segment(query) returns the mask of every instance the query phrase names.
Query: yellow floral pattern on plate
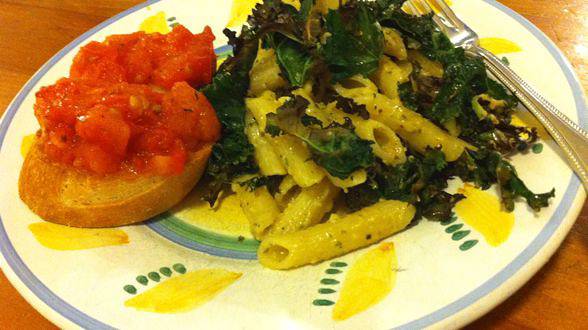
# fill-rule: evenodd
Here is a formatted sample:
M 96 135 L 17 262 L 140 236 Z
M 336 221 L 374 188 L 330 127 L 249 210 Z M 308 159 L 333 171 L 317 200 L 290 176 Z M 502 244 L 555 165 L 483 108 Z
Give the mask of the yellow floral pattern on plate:
M 161 11 L 152 16 L 149 17 L 142 22 L 139 29 L 147 33 L 158 33 L 165 34 L 170 32 L 171 30 L 167 23 L 166 18 L 166 14 Z
M 20 151 L 23 158 L 26 158 L 27 155 L 34 142 L 35 142 L 36 134 L 29 134 L 31 135 L 27 135 L 22 139 Z
M 504 243 L 509 237 L 512 231 L 514 224 L 514 214 L 503 211 L 499 199 L 495 196 L 476 188 L 472 185 L 466 184 L 459 192 L 467 197 L 458 203 L 455 208 L 456 213 L 462 218 L 464 222 L 483 235 L 487 243 L 492 246 L 496 247 Z
M 172 313 L 187 312 L 208 302 L 238 279 L 240 278 L 242 274 L 221 269 L 203 269 L 190 272 L 180 276 L 171 278 L 144 292 L 126 301 L 125 306 L 134 308 L 138 310 L 157 313 Z
M 335 305 L 332 314 L 332 318 L 339 321 L 347 319 L 359 313 L 364 311 L 381 301 L 390 293 L 394 286 L 396 281 L 396 272 L 398 265 L 394 244 L 392 243 L 382 243 L 377 247 L 369 251 L 363 255 L 356 261 L 347 274 L 343 284 L 339 299 Z
M 513 53 L 522 51 L 522 48 L 516 43 L 512 41 L 502 38 L 480 38 L 480 46 L 491 52 L 496 55 L 509 53 Z
M 128 244 L 129 240 L 128 236 L 123 230 L 117 229 L 96 229 L 76 228 L 59 225 L 47 222 L 40 222 L 29 225 L 29 229 L 33 234 L 39 243 L 48 248 L 56 250 L 80 250 L 96 248 L 108 246 Z

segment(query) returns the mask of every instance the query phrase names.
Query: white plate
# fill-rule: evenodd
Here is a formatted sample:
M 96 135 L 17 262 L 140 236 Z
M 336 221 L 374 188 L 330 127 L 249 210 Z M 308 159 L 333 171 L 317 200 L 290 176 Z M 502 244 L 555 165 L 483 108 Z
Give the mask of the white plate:
M 143 20 L 163 11 L 168 25 L 178 21 L 195 32 L 209 24 L 217 37 L 215 45 L 221 53 L 228 51 L 222 31 L 229 19 L 232 3 L 228 0 L 167 0 L 147 2 L 114 17 L 81 36 L 57 54 L 26 84 L 5 113 L 0 129 L 0 216 L 0 250 L 3 256 L 2 268 L 11 281 L 29 302 L 59 326 L 93 328 L 166 328 L 183 327 L 260 329 L 289 328 L 385 329 L 389 328 L 460 327 L 481 316 L 520 288 L 553 254 L 573 224 L 584 202 L 585 194 L 578 180 L 569 169 L 550 140 L 542 141 L 545 146 L 543 153 L 515 157 L 514 162 L 519 172 L 532 189 L 543 192 L 556 187 L 556 197 L 548 208 L 535 215 L 522 203 L 517 203 L 514 227 L 507 240 L 498 247 L 489 246 L 482 234 L 467 224 L 448 228 L 464 222 L 460 219 L 447 225 L 426 221 L 389 239 L 394 242 L 398 267 L 394 289 L 379 303 L 344 321 L 334 321 L 331 315 L 333 307 L 327 304 L 338 300 L 341 283 L 356 260 L 375 247 L 370 247 L 336 259 L 337 265 L 330 262 L 286 272 L 266 270 L 255 261 L 255 244 L 240 223 L 204 221 L 185 212 L 164 215 L 146 225 L 124 227 L 118 235 L 127 236 L 129 243 L 90 249 L 60 251 L 43 246 L 30 231 L 29 224 L 41 222 L 18 198 L 17 181 L 22 161 L 20 147 L 24 136 L 35 132 L 38 126 L 33 114 L 34 94 L 40 88 L 67 74 L 73 56 L 80 46 L 91 40 L 101 40 L 109 34 L 135 32 Z M 506 55 L 514 69 L 565 113 L 586 127 L 586 107 L 581 86 L 570 65 L 553 43 L 534 26 L 516 13 L 492 0 L 454 0 L 453 8 L 482 36 L 507 39 L 519 45 L 523 51 Z M 204 304 L 181 313 L 165 314 L 141 311 L 125 306 L 125 301 L 166 283 L 186 279 L 198 280 L 198 269 L 223 269 L 242 275 Z M 180 305 L 181 290 L 167 290 L 159 297 Z M 146 275 L 148 283 L 144 285 L 137 281 L 138 275 Z M 319 288 L 330 288 L 335 293 L 319 293 Z M 456 236 L 454 231 L 467 232 Z

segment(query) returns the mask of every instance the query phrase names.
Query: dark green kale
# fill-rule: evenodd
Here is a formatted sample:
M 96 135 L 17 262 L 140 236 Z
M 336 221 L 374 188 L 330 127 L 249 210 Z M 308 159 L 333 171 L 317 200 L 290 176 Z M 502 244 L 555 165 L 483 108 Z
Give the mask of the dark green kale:
M 383 15 L 381 25 L 390 26 L 400 30 L 406 37 L 418 42 L 420 51 L 429 58 L 444 64 L 444 74 L 441 84 L 430 84 L 430 78 L 419 76 L 418 63 L 415 63 L 417 73 L 411 77 L 420 94 L 428 97 L 419 96 L 419 99 L 428 101 L 418 107 L 419 112 L 429 119 L 439 124 L 443 124 L 453 119 L 458 119 L 462 127 L 469 127 L 476 118 L 475 114 L 471 108 L 471 101 L 473 97 L 488 90 L 488 79 L 485 66 L 481 59 L 465 55 L 464 49 L 453 46 L 449 40 L 436 26 L 432 20 L 431 15 L 419 17 L 407 14 L 400 10 L 394 10 Z M 414 107 L 414 102 L 409 104 Z M 407 86 L 403 90 L 407 92 Z M 403 96 L 408 96 L 405 92 Z
M 344 124 L 333 123 L 326 127 L 316 118 L 306 115 L 305 111 L 310 103 L 304 98 L 296 95 L 282 105 L 275 114 L 267 114 L 266 132 L 272 136 L 276 136 L 284 132 L 296 136 L 305 142 L 309 148 L 313 160 L 333 176 L 343 179 L 347 178 L 356 170 L 369 167 L 374 160 L 370 141 L 362 140 L 355 134 L 353 125 L 348 118 Z
M 401 6 L 393 5 L 382 10 L 384 7 L 380 8 L 379 21 L 382 26 L 391 27 L 395 28 L 400 31 L 405 38 L 409 38 L 419 43 L 423 49 L 433 49 L 437 48 L 434 43 L 441 41 L 447 48 L 452 44 L 448 41 L 450 45 L 445 45 L 446 41 L 442 37 L 444 36 L 436 27 L 432 19 L 432 15 L 415 16 L 404 12 L 403 10 L 399 10 Z
M 239 183 L 240 186 L 245 187 L 249 191 L 253 191 L 261 187 L 267 187 L 269 192 L 273 196 L 278 192 L 279 186 L 285 176 L 276 175 L 274 176 L 263 176 L 255 177 L 246 181 Z
M 379 14 L 378 18 L 387 16 L 388 14 L 401 9 L 403 5 L 407 0 L 375 0 L 372 5 L 374 6 L 374 10 Z
M 368 180 L 363 184 L 350 188 L 344 196 L 347 207 L 354 211 L 373 204 L 381 199 L 405 201 L 416 205 L 420 216 L 425 216 L 428 220 L 439 221 L 445 220 L 451 216 L 451 211 L 455 205 L 464 196 L 458 195 L 453 195 L 443 191 L 447 186 L 448 176 L 444 173 L 448 165 L 442 152 L 436 149 L 430 149 L 423 155 L 411 155 L 404 164 L 393 166 L 387 166 L 377 160 L 368 170 Z
M 311 14 L 314 4 L 315 0 L 304 0 L 300 1 L 300 9 L 298 15 L 299 20 L 305 23 Z
M 376 19 L 373 5 L 364 1 L 350 1 L 338 10 L 333 10 L 323 19 L 314 8 L 314 1 L 308 0 L 302 1 L 300 11 L 278 0 L 266 0 L 257 5 L 248 20 L 249 24 L 263 40 L 264 47 L 270 47 L 275 50 L 278 62 L 284 75 L 292 86 L 302 86 L 307 80 L 312 79 L 316 88 L 315 93 L 320 101 L 332 81 L 337 81 L 356 74 L 368 75 L 376 70 L 383 51 L 383 35 Z M 319 42 L 320 36 L 324 36 L 326 31 L 328 36 L 324 45 Z
M 358 104 L 352 99 L 346 98 L 340 95 L 336 95 L 334 100 L 336 101 L 337 108 L 348 114 L 353 114 L 358 116 L 366 120 L 370 118 L 369 112 L 367 110 L 366 106 Z
M 341 125 L 334 123 L 323 129 L 312 128 L 309 135 L 303 139 L 308 145 L 312 155 L 313 160 L 333 176 L 342 179 L 348 178 L 351 174 L 357 170 L 371 166 L 374 161 L 374 157 L 371 147 L 372 142 L 360 139 L 354 132 L 351 121 L 347 121 L 345 124 Z
M 322 53 L 335 82 L 359 74 L 367 76 L 376 70 L 383 52 L 383 35 L 372 9 L 364 2 L 357 2 L 353 1 L 338 10 L 330 10 L 325 19 L 326 29 L 330 35 L 322 48 Z
M 529 206 L 536 211 L 538 211 L 543 207 L 547 207 L 549 204 L 549 199 L 555 197 L 555 189 L 553 189 L 549 192 L 540 194 L 536 194 L 527 188 L 523 181 L 518 176 L 514 167 L 509 163 L 503 160 L 498 163 L 496 170 L 497 179 L 501 189 L 501 195 L 503 203 L 508 211 L 514 211 L 514 201 L 519 197 L 523 197 Z
M 294 7 L 277 0 L 266 0 L 261 4 L 256 5 L 252 15 L 247 22 L 252 26 L 257 27 L 260 35 L 263 35 L 263 39 L 265 47 L 270 47 L 274 49 L 276 53 L 276 57 L 282 71 L 292 86 L 302 86 L 308 78 L 314 62 L 312 54 L 313 50 L 313 45 L 305 42 L 305 24 L 311 12 L 313 1 L 304 1 L 299 12 Z
M 235 33 L 225 30 L 231 44 L 234 48 L 235 55 L 226 60 L 219 69 L 211 84 L 201 90 L 213 106 L 222 125 L 222 138 L 214 146 L 208 164 L 206 173 L 210 178 L 209 191 L 204 198 L 213 206 L 221 190 L 237 176 L 257 172 L 258 168 L 253 158 L 254 148 L 249 142 L 244 132 L 245 126 L 245 107 L 244 100 L 249 84 L 249 73 L 257 53 L 257 39 L 252 31 L 244 27 L 239 38 L 235 38 Z
M 256 5 L 247 21 L 250 27 L 256 32 L 257 36 L 261 39 L 269 35 L 269 42 L 273 48 L 277 43 L 272 44 L 271 38 L 275 33 L 301 43 L 304 29 L 300 19 L 299 13 L 293 6 L 284 3 L 280 0 L 264 0 L 263 2 Z
M 399 96 L 404 106 L 414 111 L 420 112 L 419 109 L 420 103 L 418 95 L 413 90 L 413 85 L 411 81 L 398 85 L 398 90 Z
M 476 137 L 468 139 L 475 141 L 475 145 L 480 145 L 490 149 L 495 150 L 505 155 L 517 152 L 525 152 L 536 142 L 538 137 L 536 128 L 520 127 L 500 122 L 494 126 L 488 125 L 484 125 L 489 127 L 487 131 L 481 131 Z M 483 120 L 482 125 L 488 122 L 487 120 Z
M 481 59 L 473 58 L 466 56 L 461 49 L 455 51 L 461 54 L 455 58 L 455 61 L 445 61 L 444 81 L 442 86 L 433 102 L 432 107 L 422 114 L 439 123 L 444 124 L 450 120 L 465 117 L 473 118 L 473 112 L 471 108 L 471 101 L 473 97 L 486 91 L 486 84 L 487 76 L 485 66 Z
M 419 215 L 433 221 L 444 221 L 452 217 L 454 206 L 461 200 L 465 198 L 462 194 L 451 194 L 446 192 L 434 185 L 427 185 L 419 194 L 420 200 L 418 206 Z
M 549 199 L 555 197 L 555 190 L 545 193 L 537 194 L 528 189 L 518 175 L 514 167 L 501 156 L 498 152 L 483 149 L 478 151 L 469 151 L 463 154 L 458 161 L 454 162 L 449 172 L 450 175 L 460 177 L 463 181 L 472 182 L 483 189 L 488 189 L 493 183 L 497 182 L 500 187 L 501 198 L 506 210 L 510 211 L 514 210 L 514 203 L 516 199 L 520 197 L 524 198 L 529 206 L 537 211 L 549 205 Z
M 350 211 L 354 212 L 359 210 L 363 208 L 374 204 L 378 202 L 382 197 L 382 195 L 378 188 L 377 184 L 373 181 L 370 181 L 363 184 L 349 188 L 345 194 L 343 195 L 344 197 L 345 204 Z
M 323 127 L 323 123 L 317 118 L 306 114 L 303 114 L 300 118 L 301 123 L 305 126 L 316 126 Z
M 488 88 L 486 93 L 492 98 L 496 100 L 502 100 L 506 101 L 506 108 L 511 109 L 515 108 L 518 104 L 518 99 L 514 96 L 512 94 L 508 93 L 505 87 L 497 82 L 491 79 L 487 79 L 487 88 Z
M 304 47 L 304 46 L 290 39 L 285 38 L 275 47 L 276 57 L 278 62 L 283 72 L 285 73 L 288 80 L 292 86 L 302 86 L 307 80 L 313 65 L 313 58 Z

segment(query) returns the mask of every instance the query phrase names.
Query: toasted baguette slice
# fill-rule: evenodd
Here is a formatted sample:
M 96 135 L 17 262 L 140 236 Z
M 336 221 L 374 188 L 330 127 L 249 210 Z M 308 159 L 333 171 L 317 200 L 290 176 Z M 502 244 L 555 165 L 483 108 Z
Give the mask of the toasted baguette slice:
M 36 142 L 31 148 L 22 167 L 19 180 L 19 195 L 31 210 L 45 220 L 59 224 L 76 227 L 88 227 L 92 228 L 121 226 L 146 220 L 169 209 L 183 199 L 196 184 L 204 172 L 211 149 L 211 144 L 191 154 L 183 173 L 176 176 L 158 176 L 140 175 L 135 178 L 124 177 L 119 175 L 101 176 L 85 173 L 51 161 L 46 156 Z

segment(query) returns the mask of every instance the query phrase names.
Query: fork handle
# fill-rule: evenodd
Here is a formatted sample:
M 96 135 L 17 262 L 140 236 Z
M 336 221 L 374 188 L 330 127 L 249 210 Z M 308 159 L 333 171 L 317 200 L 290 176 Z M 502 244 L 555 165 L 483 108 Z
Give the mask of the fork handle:
M 488 65 L 488 69 L 511 91 L 516 95 L 523 104 L 539 121 L 546 129 L 563 151 L 568 160 L 568 163 L 581 180 L 586 190 L 588 191 L 588 133 L 556 108 L 520 77 L 516 73 L 493 54 L 485 49 L 477 46 L 469 49 L 483 58 Z

